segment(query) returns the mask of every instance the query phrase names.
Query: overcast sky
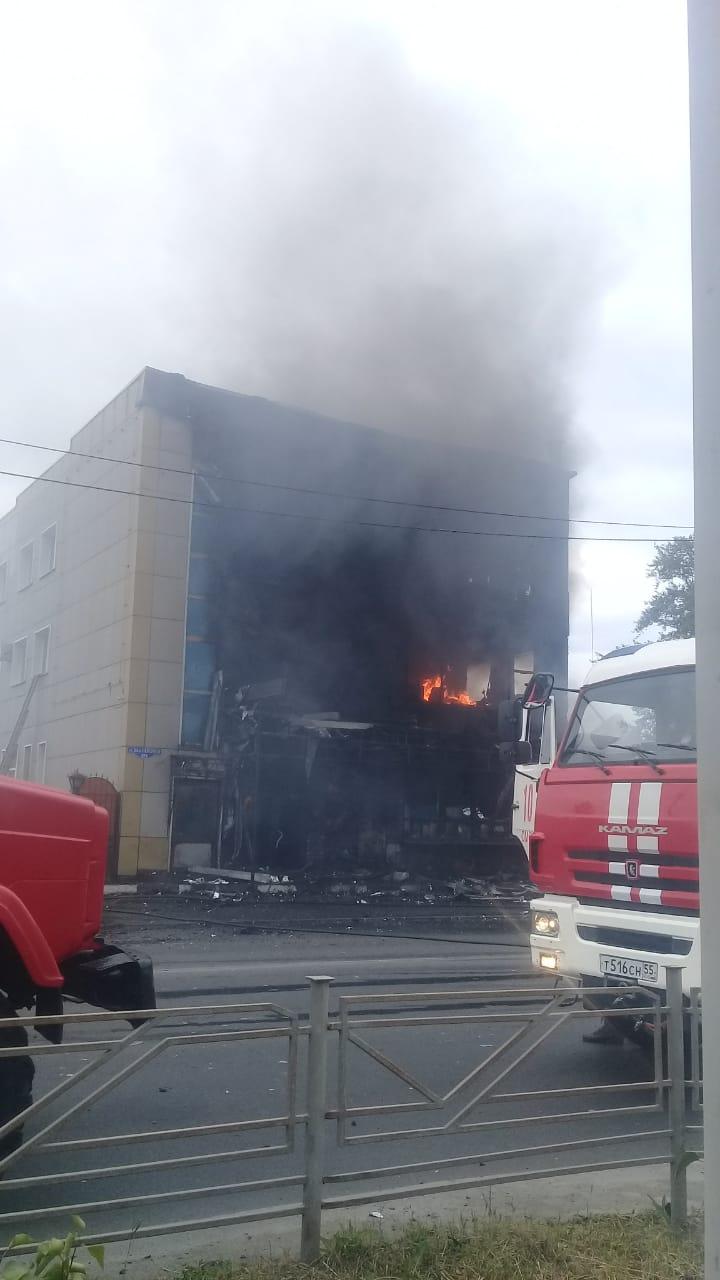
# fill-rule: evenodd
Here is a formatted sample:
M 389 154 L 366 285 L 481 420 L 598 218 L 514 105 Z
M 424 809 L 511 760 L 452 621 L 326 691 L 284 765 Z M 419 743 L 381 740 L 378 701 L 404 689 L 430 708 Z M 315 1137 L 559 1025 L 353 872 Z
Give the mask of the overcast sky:
M 453 283 L 454 294 L 438 302 L 438 325 L 471 314 L 465 360 L 497 383 L 497 404 L 522 423 L 534 401 L 553 441 L 570 426 L 576 516 L 689 525 L 692 519 L 689 229 L 685 0 L 396 0 L 332 3 L 171 0 L 0 4 L 0 237 L 3 436 L 60 445 L 146 364 L 330 410 L 344 407 L 344 391 L 312 356 L 325 348 L 333 370 L 348 344 L 361 350 L 347 403 L 353 416 L 382 420 L 381 406 L 363 408 L 356 389 L 374 366 L 383 316 L 408 332 L 422 296 L 407 288 L 407 264 L 432 259 Z M 570 668 L 577 679 L 590 658 L 590 589 L 593 595 L 596 652 L 628 640 L 648 591 L 645 569 L 651 544 L 577 543 Z M 341 218 L 334 213 L 338 186 L 322 182 L 330 162 L 334 176 L 347 172 L 354 204 L 371 212 L 337 243 L 337 255 L 361 252 L 367 267 L 341 299 L 324 287 L 315 313 L 289 306 L 279 283 L 276 246 L 281 243 L 293 294 L 312 292 L 303 228 L 321 224 L 324 266 Z M 377 226 L 397 179 L 405 184 L 402 209 L 415 231 Z M 37 473 L 47 462 L 43 455 L 2 445 L 2 468 Z M 435 189 L 407 141 L 416 129 L 430 142 Z M 393 245 L 407 240 L 406 277 L 395 271 Z M 0 477 L 0 508 L 10 505 L 19 484 Z M 445 374 L 429 360 L 432 391 L 442 400 Z M 380 305 L 373 272 L 392 281 Z M 317 318 L 337 302 L 332 325 L 324 331 Z M 596 527 L 587 536 L 644 532 Z M 425 327 L 421 340 L 437 348 L 435 330 Z M 313 134 L 322 134 L 322 163 L 313 149 Z M 503 301 L 502 271 L 515 283 Z M 482 315 L 475 278 L 485 281 Z M 314 348 L 294 340 L 311 330 Z M 398 357 L 410 382 L 406 349 Z M 470 398 L 452 410 L 462 419 Z

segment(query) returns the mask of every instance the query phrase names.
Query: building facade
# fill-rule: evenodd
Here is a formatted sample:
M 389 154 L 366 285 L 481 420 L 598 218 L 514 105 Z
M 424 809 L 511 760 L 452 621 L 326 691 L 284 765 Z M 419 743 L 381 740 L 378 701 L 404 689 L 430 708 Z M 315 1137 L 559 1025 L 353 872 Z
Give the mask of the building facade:
M 219 749 L 213 720 L 219 660 L 216 641 L 223 609 L 213 567 L 218 557 L 217 523 L 223 511 L 257 510 L 257 491 L 232 486 L 270 479 L 258 530 L 247 524 L 226 536 L 267 547 L 266 517 L 291 516 L 290 527 L 307 528 L 317 519 L 331 527 L 330 543 L 366 509 L 328 506 L 337 487 L 400 492 L 411 454 L 427 493 L 434 493 L 445 454 L 419 444 L 192 382 L 147 368 L 71 439 L 69 450 L 19 496 L 13 509 L 0 522 L 0 746 L 8 744 L 21 714 L 24 719 L 15 750 L 5 763 L 19 777 L 66 789 L 71 778 L 106 777 L 120 795 L 119 828 L 110 873 L 122 878 L 167 869 L 171 865 L 172 779 L 191 753 L 208 768 Z M 557 517 L 556 542 L 514 544 L 500 538 L 496 576 L 507 577 L 510 561 L 523 567 L 514 596 L 538 597 L 528 638 L 515 652 L 534 651 L 537 660 L 562 674 L 566 658 L 568 625 L 567 526 L 569 475 L 561 469 L 495 458 L 485 494 L 470 484 L 467 450 L 454 466 L 467 488 L 447 487 L 467 507 L 489 500 L 496 510 L 520 510 L 532 489 L 531 508 Z M 309 559 L 327 557 L 326 546 L 314 542 Z M 488 460 L 473 463 L 478 475 L 490 475 Z M 406 502 L 409 529 L 420 514 Z M 276 557 L 292 555 L 292 535 Z M 388 481 L 387 449 L 394 450 Z
M 167 866 L 169 747 L 178 746 L 182 698 L 191 496 L 189 428 L 143 404 L 144 372 L 71 439 L 70 451 L 18 497 L 15 507 L 0 522 L 0 742 L 7 743 L 35 674 L 39 675 L 18 744 L 15 775 L 66 789 L 71 773 L 106 776 L 122 796 L 116 873 L 123 877 Z M 162 752 L 144 760 L 131 749 L 150 745 Z

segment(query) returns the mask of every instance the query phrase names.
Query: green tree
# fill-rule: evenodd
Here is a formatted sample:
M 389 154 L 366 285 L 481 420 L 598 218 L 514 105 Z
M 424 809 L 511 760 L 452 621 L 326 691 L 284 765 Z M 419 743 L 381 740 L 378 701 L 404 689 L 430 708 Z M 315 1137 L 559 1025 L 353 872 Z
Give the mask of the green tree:
M 643 610 L 636 626 L 636 636 L 651 627 L 658 627 L 662 639 L 689 638 L 695 635 L 694 588 L 694 537 L 682 536 L 657 545 L 655 554 L 648 567 L 648 576 L 654 579 L 655 585 L 652 596 Z

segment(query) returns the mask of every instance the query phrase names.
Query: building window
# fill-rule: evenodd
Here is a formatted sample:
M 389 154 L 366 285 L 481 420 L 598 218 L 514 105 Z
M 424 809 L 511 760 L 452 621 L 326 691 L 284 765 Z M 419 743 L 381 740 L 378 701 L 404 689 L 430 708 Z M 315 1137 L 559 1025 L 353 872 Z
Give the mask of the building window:
M 208 602 L 205 598 L 189 597 L 187 603 L 187 625 L 186 630 L 189 638 L 205 639 L 209 632 L 209 613 Z
M 18 685 L 24 682 L 26 678 L 27 656 L 27 652 L 28 644 L 27 637 L 23 637 L 14 642 L 12 649 L 11 672 L 11 684 Z
M 186 693 L 183 702 L 182 733 L 182 745 L 202 747 L 204 740 L 210 704 L 210 694 Z
M 31 542 L 20 548 L 18 555 L 17 574 L 17 590 L 23 590 L 31 585 L 33 578 L 33 561 L 34 557 L 33 544 Z
M 46 674 L 48 670 L 50 635 L 50 626 L 47 626 L 35 632 L 33 650 L 33 675 L 39 675 Z
M 190 558 L 188 581 L 188 591 L 190 596 L 204 596 L 210 593 L 210 563 L 207 556 L 193 553 Z
M 42 533 L 40 540 L 39 563 L 39 576 L 42 577 L 53 571 L 55 567 L 56 547 L 56 526 L 54 523 Z
M 213 532 L 216 527 L 211 522 L 211 513 L 206 509 L 193 505 L 191 529 L 191 551 L 196 554 L 209 554 L 213 547 Z
M 0 604 L 5 603 L 7 596 L 7 589 L 8 567 L 7 562 L 3 562 L 0 566 Z
M 188 691 L 197 692 L 208 692 L 212 689 L 215 666 L 215 650 L 213 645 L 198 641 L 190 641 L 186 647 L 184 689 Z
M 32 744 L 28 744 L 23 747 L 21 762 L 21 777 L 25 780 L 29 781 L 32 777 Z
M 35 769 L 35 778 L 38 783 L 45 784 L 46 774 L 46 766 L 47 746 L 47 742 L 39 742 L 37 745 Z

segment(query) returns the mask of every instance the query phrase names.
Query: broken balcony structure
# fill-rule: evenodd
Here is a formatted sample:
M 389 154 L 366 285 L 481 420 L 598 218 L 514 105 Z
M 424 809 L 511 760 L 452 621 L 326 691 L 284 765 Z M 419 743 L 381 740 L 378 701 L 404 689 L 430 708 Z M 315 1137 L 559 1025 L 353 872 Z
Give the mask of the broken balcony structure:
M 512 837 L 513 770 L 508 702 L 523 688 L 532 667 L 550 671 L 565 685 L 568 629 L 568 530 L 570 473 L 552 462 L 501 454 L 502 423 L 491 450 L 453 443 L 452 422 L 436 441 L 391 434 L 147 370 L 144 403 L 190 427 L 194 477 L 190 536 L 181 742 L 170 761 L 170 869 L 231 868 L 294 878 L 408 873 L 429 876 L 483 875 L 518 856 Z

